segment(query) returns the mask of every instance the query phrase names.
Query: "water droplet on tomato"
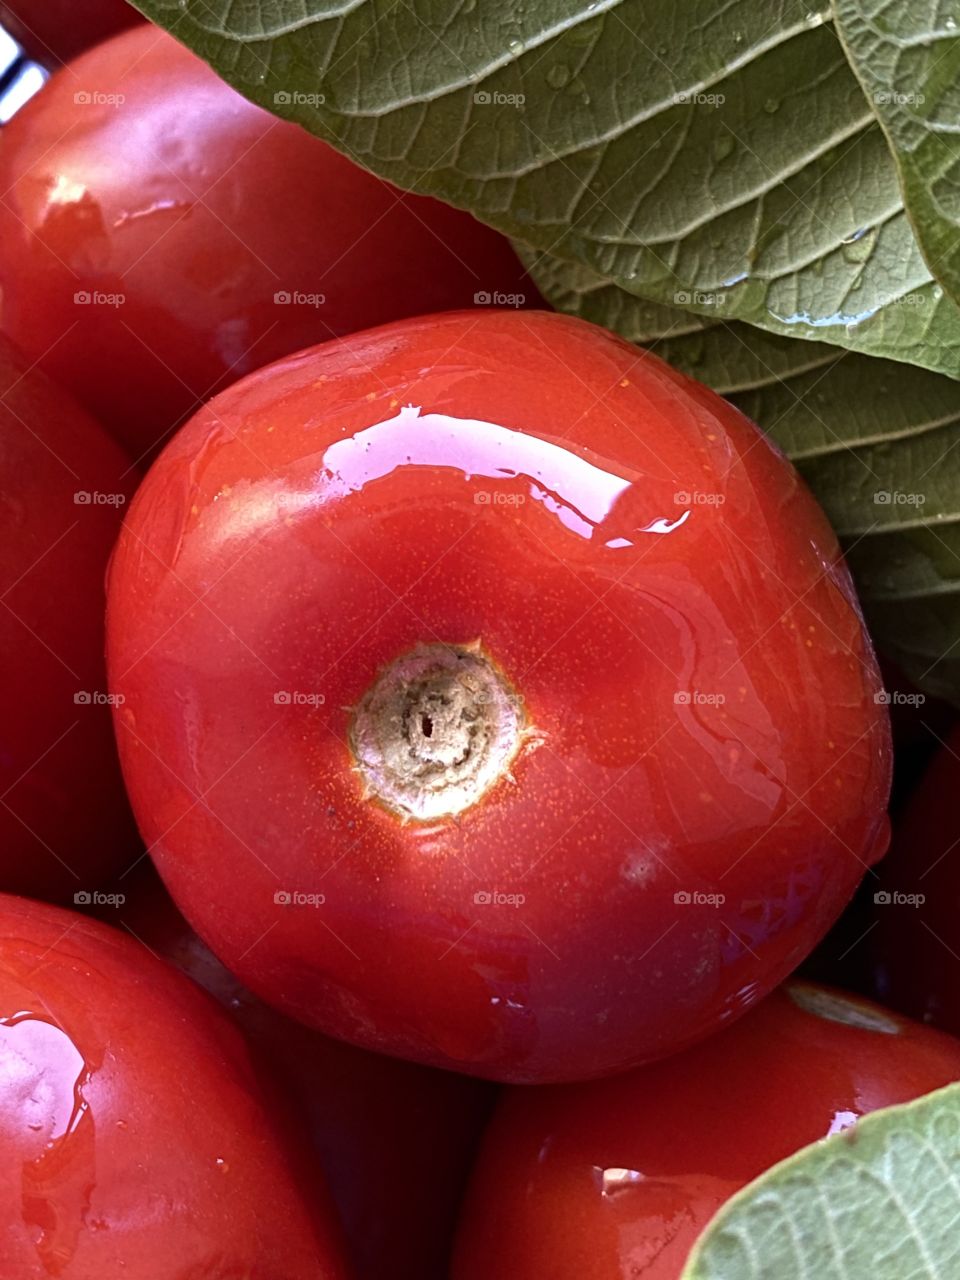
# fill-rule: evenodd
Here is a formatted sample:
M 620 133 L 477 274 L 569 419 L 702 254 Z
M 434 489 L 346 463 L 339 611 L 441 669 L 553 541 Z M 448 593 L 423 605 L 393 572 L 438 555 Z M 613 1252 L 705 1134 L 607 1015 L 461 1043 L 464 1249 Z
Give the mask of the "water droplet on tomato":
M 3 1109 L 8 1142 L 7 1159 L 22 1158 L 22 1212 L 44 1271 L 51 1276 L 61 1275 L 74 1256 L 95 1183 L 94 1122 L 84 1091 L 97 1064 L 91 1064 L 65 1030 L 44 1014 L 21 1010 L 0 1020 L 0 1068 L 4 1081 Z

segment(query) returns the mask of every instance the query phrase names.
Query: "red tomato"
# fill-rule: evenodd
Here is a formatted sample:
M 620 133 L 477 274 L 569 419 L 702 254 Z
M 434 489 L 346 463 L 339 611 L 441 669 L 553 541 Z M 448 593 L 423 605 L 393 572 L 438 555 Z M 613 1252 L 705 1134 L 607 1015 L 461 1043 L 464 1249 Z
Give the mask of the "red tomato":
M 960 726 L 956 726 L 933 760 L 896 824 L 893 847 L 881 867 L 881 879 L 873 896 L 875 932 L 870 935 L 880 992 L 894 1007 L 960 1035 L 960 812 L 956 806 L 960 785 Z
M 872 652 L 831 529 L 794 471 L 745 418 L 715 395 L 598 328 L 558 314 L 491 313 L 430 317 L 383 328 L 276 363 L 226 393 L 178 434 L 141 487 L 112 566 L 108 634 L 122 763 L 141 829 L 178 904 L 222 961 L 257 993 L 305 1021 L 365 1047 L 494 1078 L 530 1082 L 599 1076 L 678 1049 L 744 1010 L 797 965 L 842 909 L 867 865 L 886 848 L 890 734 Z
M 472 305 L 476 295 L 533 293 L 507 240 L 467 214 L 385 184 L 297 126 L 281 121 L 241 97 L 172 37 L 144 25 L 93 50 L 56 76 L 15 118 L 0 138 L 0 325 L 139 456 L 217 389 L 278 357 L 343 333 L 425 311 Z
M 126 0 L 4 0 L 0 5 L 0 23 L 23 47 L 30 56 L 42 64 L 51 65 L 68 60 L 100 41 L 144 19 Z
M 61 897 L 94 889 L 137 843 L 116 758 L 104 669 L 104 572 L 134 478 L 130 464 L 107 435 L 58 389 L 26 364 L 0 339 L 0 648 L 5 656 L 0 672 L 3 719 L 0 737 L 0 889 L 45 897 Z
M 493 1100 L 494 1088 L 482 1082 L 365 1052 L 322 1035 L 285 1017 L 253 996 L 215 958 L 184 921 L 152 873 L 122 881 L 128 902 L 109 912 L 151 949 L 184 970 L 228 1009 L 294 1109 L 324 1171 L 345 1229 L 359 1280 L 446 1280 L 454 1224 L 468 1173 Z
M 10 1280 L 63 1276 L 65 1280 L 101 1280 L 122 1275 L 130 1280 L 182 1280 L 186 1277 L 247 1276 L 260 1280 L 339 1280 L 344 1274 L 334 1227 L 298 1184 L 296 1159 L 288 1155 L 286 1136 L 269 1111 L 242 1039 L 209 998 L 130 938 L 80 916 L 20 899 L 1 897 L 0 908 L 0 1138 L 4 1154 L 0 1178 L 0 1271 Z
M 685 1054 L 611 1080 L 587 1085 L 505 1091 L 485 1139 L 462 1216 L 452 1280 L 678 1280 L 692 1244 L 721 1205 L 737 1190 L 798 1149 L 845 1128 L 869 1111 L 910 1100 L 960 1077 L 960 1043 L 856 998 L 802 983 L 772 995 L 740 1023 Z

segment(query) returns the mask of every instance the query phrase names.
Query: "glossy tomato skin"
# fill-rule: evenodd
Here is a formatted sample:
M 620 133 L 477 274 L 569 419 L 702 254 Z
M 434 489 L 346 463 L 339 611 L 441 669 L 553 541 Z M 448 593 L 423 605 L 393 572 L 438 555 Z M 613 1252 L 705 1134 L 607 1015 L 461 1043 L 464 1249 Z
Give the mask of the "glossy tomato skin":
M 41 64 L 52 66 L 69 60 L 95 44 L 143 20 L 142 15 L 124 0 L 5 0 L 0 6 L 0 23 L 22 46 L 29 55 Z
M 956 1034 L 960 1034 L 960 840 L 960 814 L 956 805 L 960 782 L 960 726 L 955 726 L 939 749 L 895 824 L 893 846 L 880 868 L 881 878 L 873 897 L 874 929 L 871 936 L 878 990 L 893 1007 Z
M 293 1109 L 328 1185 L 345 1231 L 356 1280 L 447 1280 L 453 1231 L 464 1188 L 496 1090 L 487 1083 L 374 1054 L 337 1041 L 286 1017 L 254 996 L 221 965 L 177 911 L 153 869 L 127 877 L 118 886 L 126 901 L 105 907 L 103 917 L 125 927 L 155 953 L 170 961 L 213 995 L 243 1030 L 255 1055 Z
M 507 240 L 467 215 L 427 198 L 405 195 L 369 174 L 296 125 L 282 121 L 244 99 L 170 36 L 144 24 L 94 49 L 57 75 L 12 121 L 0 141 L 0 281 L 3 296 L 0 325 L 140 457 L 217 389 L 282 355 L 357 329 L 426 311 L 473 305 L 475 293 L 533 293 Z
M 111 686 L 126 699 L 116 718 L 124 771 L 142 832 L 178 904 L 221 960 L 258 994 L 327 1032 L 380 1051 L 499 1079 L 530 1082 L 597 1076 L 674 1051 L 742 1011 L 797 964 L 840 911 L 869 862 L 885 848 L 890 739 L 873 657 L 830 528 L 795 473 L 738 412 L 648 355 L 586 323 L 551 314 L 436 316 L 389 326 L 279 362 L 226 393 L 177 435 L 140 490 L 112 567 L 108 621 Z M 512 683 L 532 733 L 503 783 L 454 821 L 404 823 L 365 795 L 347 740 L 354 708 L 384 666 L 428 640 L 463 646 L 476 640 Z
M 0 753 L 0 890 L 60 899 L 101 887 L 110 870 L 135 854 L 139 844 L 122 783 L 107 698 L 104 646 L 105 573 L 124 505 L 133 491 L 135 475 L 128 459 L 102 429 L 6 343 L 0 339 L 0 611 L 0 698 L 3 708 Z
M 679 1280 L 690 1249 L 715 1212 L 737 1190 L 798 1149 L 845 1128 L 866 1112 L 910 1100 L 960 1078 L 960 1043 L 862 1000 L 800 983 L 772 994 L 737 1024 L 682 1055 L 608 1080 L 585 1085 L 505 1090 L 486 1135 L 462 1215 L 451 1280 L 487 1280 L 492 1276 L 531 1280 Z
M 242 1038 L 208 996 L 127 936 L 71 912 L 5 896 L 0 901 L 0 1132 L 5 1156 L 0 1181 L 0 1269 L 11 1280 L 93 1280 L 122 1275 L 133 1280 L 180 1280 L 187 1276 L 249 1276 L 253 1280 L 344 1280 L 337 1230 L 298 1183 L 297 1167 L 263 1093 Z

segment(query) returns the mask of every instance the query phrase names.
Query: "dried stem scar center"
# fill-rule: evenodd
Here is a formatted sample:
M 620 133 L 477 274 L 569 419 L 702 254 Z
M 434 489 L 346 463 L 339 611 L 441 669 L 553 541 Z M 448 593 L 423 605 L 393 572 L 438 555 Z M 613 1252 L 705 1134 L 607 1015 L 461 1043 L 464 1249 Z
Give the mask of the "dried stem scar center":
M 458 815 L 474 804 L 500 780 L 509 776 L 510 765 L 525 739 L 534 736 L 527 724 L 520 700 L 504 675 L 476 642 L 469 645 L 423 644 L 406 653 L 384 668 L 356 707 L 350 731 L 350 743 L 367 797 L 376 799 L 408 820 L 429 821 Z

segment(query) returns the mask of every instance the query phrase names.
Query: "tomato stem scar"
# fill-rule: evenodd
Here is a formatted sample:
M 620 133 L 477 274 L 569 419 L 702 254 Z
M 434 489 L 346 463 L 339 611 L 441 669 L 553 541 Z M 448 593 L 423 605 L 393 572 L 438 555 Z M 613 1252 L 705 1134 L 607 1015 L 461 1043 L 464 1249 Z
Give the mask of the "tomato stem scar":
M 512 781 L 510 766 L 524 742 L 539 736 L 528 726 L 522 702 L 505 675 L 476 641 L 466 644 L 422 643 L 384 667 L 357 705 L 350 729 L 350 744 L 364 788 L 364 798 L 375 799 L 407 821 L 427 822 L 456 817 L 474 805 L 501 780 Z

